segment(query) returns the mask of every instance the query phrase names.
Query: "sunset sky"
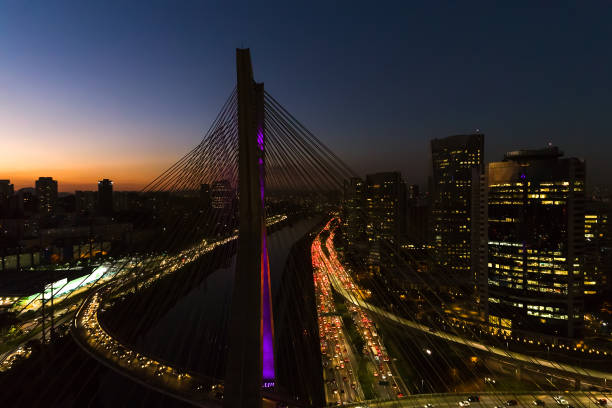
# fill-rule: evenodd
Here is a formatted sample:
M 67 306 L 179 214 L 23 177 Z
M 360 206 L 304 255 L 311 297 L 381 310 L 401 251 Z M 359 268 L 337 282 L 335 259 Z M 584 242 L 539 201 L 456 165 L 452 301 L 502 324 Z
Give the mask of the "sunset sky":
M 59 181 L 60 190 L 94 189 L 97 179 L 112 178 L 117 190 L 140 188 L 199 142 L 235 83 L 234 59 L 235 47 L 251 47 L 256 80 L 265 82 L 267 90 L 359 173 L 400 169 L 408 182 L 424 184 L 428 176 L 429 139 L 480 130 L 486 134 L 486 161 L 499 160 L 505 151 L 556 144 L 568 155 L 586 158 L 589 183 L 607 183 L 612 172 L 612 97 L 612 3 L 604 1 L 580 2 L 508 2 L 506 8 L 493 6 L 493 2 L 411 2 L 269 2 L 133 1 L 68 1 L 0 0 L 0 179 L 11 179 L 17 188 L 32 186 L 38 176 L 52 176 Z

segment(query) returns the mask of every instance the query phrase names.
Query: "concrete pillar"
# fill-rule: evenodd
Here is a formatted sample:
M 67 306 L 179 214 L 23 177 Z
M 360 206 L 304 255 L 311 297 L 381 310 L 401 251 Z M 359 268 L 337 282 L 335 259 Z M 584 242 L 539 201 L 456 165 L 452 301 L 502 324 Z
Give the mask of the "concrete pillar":
M 262 250 L 263 212 L 260 187 L 259 159 L 263 156 L 257 145 L 257 127 L 259 114 L 263 113 L 263 84 L 260 92 L 256 92 L 256 85 L 253 78 L 249 49 L 237 49 L 237 72 L 239 156 L 239 213 L 240 219 L 236 268 L 229 331 L 230 336 L 228 362 L 225 383 L 224 406 L 230 408 L 256 408 L 262 406 L 261 392 L 262 382 L 262 277 L 261 272 Z

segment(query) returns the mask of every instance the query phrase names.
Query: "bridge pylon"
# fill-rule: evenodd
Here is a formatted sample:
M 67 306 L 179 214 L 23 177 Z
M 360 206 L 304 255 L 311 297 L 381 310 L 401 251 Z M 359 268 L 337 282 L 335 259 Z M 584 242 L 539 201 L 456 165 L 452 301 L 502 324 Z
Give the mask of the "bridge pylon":
M 265 186 L 265 159 L 264 90 L 263 83 L 254 83 L 250 53 L 248 49 L 236 49 L 237 71 L 238 128 L 239 140 L 238 144 L 239 194 L 239 231 L 237 257 L 229 331 L 229 349 L 227 369 L 225 381 L 224 406 L 230 408 L 243 408 L 262 407 L 262 387 L 274 387 L 274 341 L 269 262 L 267 251 L 264 198 Z

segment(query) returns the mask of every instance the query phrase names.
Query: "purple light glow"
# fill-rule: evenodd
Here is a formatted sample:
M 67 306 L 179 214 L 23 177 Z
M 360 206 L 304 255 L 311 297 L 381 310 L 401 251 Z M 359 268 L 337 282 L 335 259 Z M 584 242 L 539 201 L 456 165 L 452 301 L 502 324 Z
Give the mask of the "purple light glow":
M 263 130 L 261 129 L 259 129 L 257 133 L 257 141 L 258 147 L 263 153 L 264 149 L 264 137 Z
M 263 327 L 262 340 L 263 362 L 263 378 L 266 383 L 275 378 L 274 359 L 274 349 L 273 351 L 274 340 L 272 316 L 271 293 L 268 255 L 267 252 L 267 244 L 265 226 L 263 229 L 263 245 L 262 264 L 263 268 L 262 272 L 263 276 L 262 287 L 262 319 Z
M 261 263 L 262 285 L 262 372 L 264 383 L 264 387 L 273 387 L 275 375 L 274 360 L 274 338 L 272 308 L 270 276 L 268 255 L 267 248 L 267 239 L 265 223 L 262 223 L 262 256 Z M 264 199 L 265 181 L 265 170 L 263 158 L 259 157 L 259 162 L 260 192 L 262 210 L 265 220 L 265 203 Z M 258 129 L 257 136 L 257 144 L 263 155 L 264 149 L 264 136 L 263 129 Z

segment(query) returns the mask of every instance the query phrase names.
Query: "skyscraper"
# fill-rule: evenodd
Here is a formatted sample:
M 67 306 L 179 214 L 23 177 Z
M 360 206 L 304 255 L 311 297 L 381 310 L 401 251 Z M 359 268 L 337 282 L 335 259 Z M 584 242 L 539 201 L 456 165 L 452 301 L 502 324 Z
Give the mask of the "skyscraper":
M 556 146 L 539 150 L 522 150 L 506 153 L 504 161 L 488 164 L 488 321 L 493 331 L 500 330 L 506 333 L 517 330 L 572 337 L 579 335 L 583 324 L 583 275 L 582 264 L 584 245 L 584 229 L 585 165 L 582 160 L 575 158 L 562 158 L 563 153 Z
M 366 187 L 364 181 L 358 177 L 353 177 L 344 181 L 344 213 L 343 222 L 346 233 L 346 237 L 349 249 L 353 249 L 358 242 L 365 240 L 365 226 L 366 222 L 365 203 L 365 199 Z
M 430 239 L 437 264 L 456 278 L 474 278 L 470 273 L 471 265 L 471 252 L 472 210 L 472 185 L 474 176 L 473 169 L 478 173 L 483 173 L 484 147 L 484 134 L 471 134 L 469 135 L 457 135 L 431 141 L 431 149 L 433 170 L 430 231 Z
M 38 197 L 39 212 L 44 216 L 50 216 L 54 215 L 56 211 L 58 192 L 58 182 L 51 177 L 40 177 L 35 183 L 36 193 Z
M 369 264 L 371 271 L 375 273 L 380 272 L 380 267 L 390 267 L 393 263 L 393 254 L 388 246 L 399 248 L 400 236 L 405 233 L 406 223 L 406 188 L 399 172 L 386 172 L 366 175 L 366 211 L 367 217 L 366 234 L 370 248 Z
M 114 210 L 113 201 L 113 182 L 108 179 L 104 179 L 98 182 L 98 213 L 101 215 L 108 216 L 112 215 Z

